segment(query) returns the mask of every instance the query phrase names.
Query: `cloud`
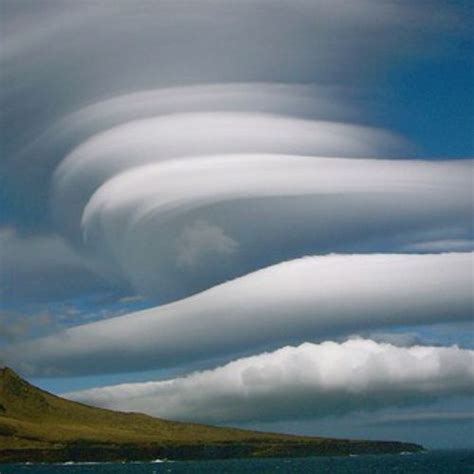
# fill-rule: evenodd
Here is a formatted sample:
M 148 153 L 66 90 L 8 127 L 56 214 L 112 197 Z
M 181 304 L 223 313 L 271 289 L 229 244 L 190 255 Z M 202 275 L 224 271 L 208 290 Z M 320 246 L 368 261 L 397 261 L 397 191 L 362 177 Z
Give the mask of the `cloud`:
M 121 95 L 89 105 L 62 118 L 36 140 L 30 147 L 51 148 L 58 149 L 59 159 L 63 158 L 68 150 L 75 147 L 92 136 L 117 126 L 136 120 L 182 113 L 215 112 L 244 112 L 263 113 L 326 120 L 345 120 L 356 117 L 353 94 L 350 87 L 333 86 L 252 82 L 254 83 L 223 83 L 162 88 L 142 91 Z
M 445 348 L 420 346 L 402 348 L 363 339 L 338 344 L 332 341 L 319 344 L 306 343 L 296 347 L 287 346 L 276 351 L 237 360 L 218 368 L 164 381 L 124 384 L 66 394 L 68 398 L 98 406 L 128 411 L 140 411 L 156 416 L 189 421 L 214 422 L 268 421 L 341 415 L 356 411 L 373 411 L 384 407 L 422 404 L 440 397 L 474 394 L 474 352 L 453 347 Z
M 341 65 L 351 66 L 357 71 L 363 67 L 353 59 L 365 46 L 372 54 L 360 57 L 368 64 L 372 55 L 381 58 L 383 52 L 396 56 L 399 51 L 390 51 L 388 46 L 398 42 L 400 47 L 417 46 L 416 37 L 457 27 L 461 29 L 464 20 L 456 9 L 433 0 L 433 14 L 427 17 L 420 3 L 403 4 L 393 1 L 382 4 L 374 0 L 360 0 L 350 5 L 342 1 L 326 2 L 322 0 L 283 1 L 276 5 L 266 0 L 245 0 L 235 4 L 213 0 L 199 0 L 199 16 L 194 13 L 195 2 L 188 0 L 179 3 L 163 2 L 156 4 L 138 0 L 133 6 L 122 3 L 91 4 L 84 8 L 69 8 L 59 1 L 45 1 L 40 8 L 8 2 L 3 6 L 7 25 L 2 31 L 3 47 L 1 52 L 2 58 L 12 68 L 29 70 L 38 64 L 21 65 L 21 59 L 42 52 L 44 62 L 59 67 L 76 65 L 82 51 L 89 51 L 89 71 L 85 71 L 82 79 L 88 86 L 93 72 L 105 70 L 98 61 L 111 51 L 121 51 L 121 57 L 106 60 L 112 87 L 127 83 L 133 76 L 141 87 L 148 73 L 155 82 L 203 82 L 211 75 L 222 78 L 243 76 L 251 79 L 272 73 L 277 77 L 293 78 L 291 69 L 297 67 L 305 79 L 322 78 L 340 71 Z M 160 48 L 147 49 L 151 43 L 160 43 Z M 120 79 L 113 76 L 120 70 L 126 76 Z M 359 34 L 362 27 L 365 35 Z
M 204 263 L 208 264 L 208 260 L 216 257 L 227 256 L 231 256 L 238 250 L 238 243 L 224 233 L 220 227 L 212 225 L 202 220 L 197 220 L 190 225 L 185 227 L 182 233 L 177 240 L 177 253 L 176 262 L 179 267 L 195 267 Z
M 50 313 L 44 312 L 26 315 L 13 311 L 0 310 L 0 344 L 7 342 L 16 342 L 34 335 L 49 333 L 57 329 L 56 325 Z
M 86 143 L 94 136 L 118 126 L 142 119 L 164 116 L 180 113 L 219 112 L 253 112 L 328 120 L 347 120 L 356 117 L 351 89 L 347 87 L 312 85 L 264 83 L 223 83 L 154 89 L 125 94 L 99 101 L 59 118 L 33 140 L 29 142 L 7 162 L 7 173 L 18 187 L 23 181 L 31 187 L 31 183 L 44 183 L 50 179 L 55 167 L 78 146 Z M 30 166 L 33 156 L 35 166 Z
M 474 412 L 429 412 L 413 413 L 390 415 L 382 416 L 370 422 L 373 425 L 397 424 L 410 423 L 425 423 L 429 424 L 436 423 L 450 423 L 454 421 L 468 423 L 472 424 L 474 421 Z
M 402 105 L 413 100 L 411 90 L 445 80 L 447 92 L 460 75 L 450 71 L 468 59 L 461 47 L 471 36 L 467 6 L 444 1 L 314 0 L 210 0 L 91 2 L 76 7 L 59 0 L 28 2 L 5 1 L 2 5 L 0 98 L 2 141 L 0 180 L 0 297 L 7 310 L 0 313 L 0 359 L 24 372 L 49 376 L 116 373 L 166 367 L 184 370 L 222 365 L 217 369 L 146 385 L 128 385 L 87 393 L 107 405 L 165 411 L 157 414 L 192 419 L 200 414 L 208 421 L 242 421 L 337 416 L 472 392 L 472 352 L 455 348 L 413 347 L 421 341 L 472 346 L 466 324 L 473 312 L 472 234 L 472 160 L 446 163 L 413 160 L 440 145 Z M 375 341 L 305 344 L 225 364 L 232 359 L 288 345 L 334 337 L 340 340 L 355 333 L 374 336 Z M 456 123 L 449 110 L 421 102 L 421 117 L 431 117 L 426 108 L 442 111 L 436 122 Z M 378 128 L 377 120 L 419 138 L 420 144 L 410 144 L 396 133 Z M 348 436 L 347 418 L 338 436 Z
M 474 240 L 473 225 L 466 222 L 465 225 L 449 225 L 434 227 L 430 229 L 418 229 L 414 231 L 393 235 L 392 239 L 395 246 L 399 251 L 409 253 L 432 253 L 446 251 L 468 252 L 473 250 Z
M 60 229 L 71 238 L 78 239 L 81 214 L 87 202 L 98 188 L 121 173 L 148 164 L 159 164 L 173 159 L 213 157 L 217 155 L 257 154 L 284 154 L 314 156 L 355 157 L 398 157 L 406 147 L 403 139 L 383 130 L 348 123 L 319 120 L 312 120 L 268 114 L 244 112 L 201 112 L 173 114 L 131 121 L 109 129 L 90 138 L 68 154 L 56 169 L 53 177 L 52 212 Z
M 162 114 L 211 111 L 231 111 L 264 112 L 341 121 L 370 119 L 370 102 L 366 101 L 363 110 L 345 115 L 345 102 L 334 100 L 334 89 L 320 84 L 330 84 L 349 89 L 352 97 L 359 97 L 363 86 L 372 86 L 371 79 L 383 75 L 393 59 L 401 56 L 426 55 L 449 47 L 453 30 L 459 39 L 469 34 L 463 8 L 432 0 L 429 16 L 425 14 L 426 3 L 365 0 L 353 2 L 314 0 L 284 0 L 276 4 L 265 0 L 245 0 L 237 2 L 200 0 L 196 16 L 196 2 L 191 0 L 151 2 L 139 0 L 132 6 L 122 2 L 89 2 L 87 7 L 66 5 L 60 1 L 45 0 L 40 7 L 32 3 L 4 2 L 2 10 L 0 100 L 6 113 L 1 116 L 3 168 L 6 178 L 3 185 L 20 225 L 36 229 L 48 214 L 49 182 L 55 167 L 71 150 L 96 134 L 121 124 Z M 269 83 L 284 83 L 280 88 Z
M 322 340 L 329 335 L 352 334 L 356 331 L 401 325 L 464 321 L 472 317 L 474 302 L 472 264 L 472 254 L 453 253 L 434 255 L 333 255 L 322 257 L 310 257 L 275 265 L 215 287 L 192 297 L 170 304 L 90 324 L 75 327 L 53 336 L 6 348 L 1 355 L 10 365 L 26 372 L 41 373 L 52 367 L 56 373 L 80 374 L 129 371 L 185 365 L 196 361 L 245 352 L 252 353 L 267 347 L 277 347 L 285 344 L 306 341 L 310 338 Z
M 385 343 L 400 347 L 408 347 L 423 344 L 422 338 L 415 331 L 411 332 L 371 332 L 368 338 L 378 343 Z M 351 337 L 360 338 L 356 335 Z
M 472 208 L 470 173 L 473 161 L 436 162 L 328 158 L 283 155 L 244 154 L 182 159 L 136 167 L 107 181 L 92 196 L 83 210 L 81 226 L 86 248 L 119 278 L 128 280 L 137 292 L 165 301 L 176 300 L 257 269 L 280 261 L 317 253 L 363 251 L 381 249 L 386 252 L 428 235 L 434 229 L 444 229 L 444 236 L 458 235 L 460 229 L 467 229 L 471 226 Z M 229 253 L 215 253 L 215 258 L 191 273 L 186 266 L 176 264 L 182 257 L 180 247 L 191 222 L 203 221 L 234 241 L 239 249 L 229 260 Z M 70 217 L 80 213 L 74 206 L 81 201 L 68 199 L 63 196 L 57 199 L 64 210 L 62 214 Z M 66 189 L 85 191 L 86 186 L 79 183 Z M 71 161 L 65 172 L 74 166 Z M 92 167 L 99 166 L 100 159 Z M 303 147 L 301 136 L 298 142 Z
M 108 285 L 98 270 L 98 266 L 84 257 L 77 254 L 59 235 L 20 235 L 13 227 L 2 227 L 0 231 L 0 295 L 3 304 L 9 304 L 23 302 L 49 301 L 76 295 L 89 289 L 106 288 Z
M 448 251 L 446 250 L 463 252 L 470 251 L 474 251 L 474 240 L 470 239 L 447 239 L 445 240 L 440 240 L 423 242 L 415 243 L 404 246 L 402 250 L 409 252 L 423 252 L 430 253 L 440 251 Z

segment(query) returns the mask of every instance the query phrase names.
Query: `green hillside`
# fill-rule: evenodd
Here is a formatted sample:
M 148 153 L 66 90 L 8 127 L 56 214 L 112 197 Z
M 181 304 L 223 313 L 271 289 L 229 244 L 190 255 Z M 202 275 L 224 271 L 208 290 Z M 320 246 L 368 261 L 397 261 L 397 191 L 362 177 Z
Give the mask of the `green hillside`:
M 126 413 L 96 408 L 63 399 L 43 391 L 29 384 L 7 367 L 0 370 L 0 462 L 19 461 L 122 460 L 166 458 L 175 459 L 194 459 L 263 456 L 306 456 L 311 455 L 416 451 L 422 449 L 418 445 L 403 443 L 344 440 L 265 433 L 188 423 L 172 422 L 137 413 Z

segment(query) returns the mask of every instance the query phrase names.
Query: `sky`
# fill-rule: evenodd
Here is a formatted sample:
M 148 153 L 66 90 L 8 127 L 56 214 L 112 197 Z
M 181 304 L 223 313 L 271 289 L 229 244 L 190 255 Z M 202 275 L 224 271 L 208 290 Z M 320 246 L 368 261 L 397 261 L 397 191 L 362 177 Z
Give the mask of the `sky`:
M 411 441 L 437 448 L 473 447 L 474 418 L 473 163 L 473 10 L 466 1 L 291 0 L 95 1 L 0 1 L 0 149 L 0 364 L 11 366 L 38 386 L 71 399 L 113 409 L 140 411 L 165 418 L 313 435 Z

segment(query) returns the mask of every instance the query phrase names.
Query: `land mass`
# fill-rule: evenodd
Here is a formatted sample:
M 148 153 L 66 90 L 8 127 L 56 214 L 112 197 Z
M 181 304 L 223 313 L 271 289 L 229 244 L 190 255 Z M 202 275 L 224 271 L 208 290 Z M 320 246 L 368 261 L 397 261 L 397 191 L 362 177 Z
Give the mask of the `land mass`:
M 301 436 L 259 432 L 223 427 L 217 427 L 200 424 L 169 421 L 138 413 L 127 413 L 97 408 L 70 401 L 44 391 L 28 383 L 9 368 L 1 368 L 0 373 L 0 462 L 126 461 L 163 459 L 188 460 L 260 457 L 294 457 L 309 456 L 416 452 L 424 449 L 418 444 L 387 441 L 371 441 Z

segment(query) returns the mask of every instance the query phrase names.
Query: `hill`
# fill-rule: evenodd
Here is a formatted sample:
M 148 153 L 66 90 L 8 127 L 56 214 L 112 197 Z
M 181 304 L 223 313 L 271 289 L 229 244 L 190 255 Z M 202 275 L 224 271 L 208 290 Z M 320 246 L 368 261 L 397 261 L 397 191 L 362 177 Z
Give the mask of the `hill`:
M 348 440 L 298 436 L 258 432 L 197 424 L 168 421 L 137 413 L 126 413 L 92 407 L 55 396 L 29 384 L 8 367 L 0 370 L 0 462 L 41 462 L 133 460 L 149 460 L 158 458 L 179 459 L 198 459 L 254 457 L 337 455 L 347 455 L 353 453 L 395 453 L 405 451 L 420 451 L 422 447 L 415 444 L 395 442 Z

